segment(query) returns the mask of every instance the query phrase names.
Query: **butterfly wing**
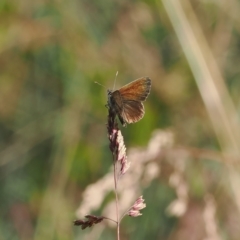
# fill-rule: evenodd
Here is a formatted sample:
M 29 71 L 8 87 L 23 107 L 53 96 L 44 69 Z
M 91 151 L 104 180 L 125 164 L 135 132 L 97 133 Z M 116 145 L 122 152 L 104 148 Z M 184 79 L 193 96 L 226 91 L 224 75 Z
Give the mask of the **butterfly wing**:
M 142 119 L 145 113 L 144 107 L 141 101 L 145 101 L 148 96 L 150 92 L 151 86 L 151 82 L 150 78 L 146 77 L 142 77 L 126 85 L 119 89 L 121 96 L 123 104 L 122 106 L 123 106 L 121 115 L 125 123 L 134 123 Z
M 125 101 L 123 102 L 123 106 L 124 106 L 122 110 L 121 117 L 123 118 L 124 122 L 129 124 L 132 123 L 138 122 L 139 120 L 143 118 L 145 112 L 143 104 L 139 101 L 129 100 L 130 101 Z
M 120 92 L 123 102 L 128 100 L 141 101 L 145 101 L 148 96 L 150 92 L 151 86 L 151 82 L 150 78 L 146 77 L 142 77 L 124 86 L 118 90 Z

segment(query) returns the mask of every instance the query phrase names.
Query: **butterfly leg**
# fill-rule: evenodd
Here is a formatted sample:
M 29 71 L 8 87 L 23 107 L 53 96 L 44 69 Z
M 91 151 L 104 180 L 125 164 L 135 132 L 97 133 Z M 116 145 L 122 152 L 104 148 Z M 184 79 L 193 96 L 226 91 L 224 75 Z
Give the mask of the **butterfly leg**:
M 124 127 L 126 127 L 126 123 L 120 114 L 118 114 L 118 117 L 121 123 Z

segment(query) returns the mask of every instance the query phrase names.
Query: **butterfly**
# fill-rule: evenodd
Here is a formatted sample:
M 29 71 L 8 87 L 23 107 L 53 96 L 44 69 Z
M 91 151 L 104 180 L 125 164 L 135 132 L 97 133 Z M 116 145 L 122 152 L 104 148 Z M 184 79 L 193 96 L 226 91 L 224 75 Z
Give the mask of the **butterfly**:
M 142 119 L 145 113 L 144 106 L 142 102 L 146 100 L 150 92 L 151 86 L 151 79 L 148 77 L 144 77 L 137 79 L 124 86 L 118 90 L 113 91 L 108 89 L 108 101 L 107 105 L 118 117 L 123 126 L 127 126 L 125 125 L 128 124 L 137 122 Z

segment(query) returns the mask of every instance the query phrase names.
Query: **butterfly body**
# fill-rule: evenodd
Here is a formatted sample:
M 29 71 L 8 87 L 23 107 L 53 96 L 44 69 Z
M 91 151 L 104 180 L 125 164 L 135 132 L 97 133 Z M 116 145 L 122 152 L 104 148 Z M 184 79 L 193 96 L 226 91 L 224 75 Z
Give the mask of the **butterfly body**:
M 130 123 L 134 123 L 142 119 L 145 113 L 144 107 L 142 102 L 145 101 L 148 96 L 150 92 L 151 86 L 151 82 L 150 78 L 146 77 L 142 77 L 124 86 L 118 90 L 113 91 L 109 90 L 108 91 L 108 106 L 118 117 L 123 126 L 125 126 Z

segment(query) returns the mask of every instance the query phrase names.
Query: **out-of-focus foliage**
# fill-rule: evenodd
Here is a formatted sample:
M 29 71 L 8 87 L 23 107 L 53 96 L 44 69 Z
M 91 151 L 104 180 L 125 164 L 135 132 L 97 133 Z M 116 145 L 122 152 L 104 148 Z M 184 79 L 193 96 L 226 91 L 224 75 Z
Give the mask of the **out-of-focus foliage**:
M 153 80 L 151 93 L 145 104 L 146 114 L 140 122 L 123 129 L 123 134 L 127 150 L 133 147 L 146 147 L 155 129 L 161 129 L 172 134 L 174 141 L 152 159 L 160 168 L 158 175 L 149 183 L 139 182 L 147 207 L 140 218 L 124 218 L 121 227 L 122 239 L 194 239 L 225 239 L 238 240 L 240 235 L 239 212 L 237 194 L 233 194 L 228 169 L 232 167 L 232 161 L 238 168 L 239 156 L 229 153 L 222 155 L 223 151 L 213 123 L 210 119 L 193 74 L 175 32 L 165 8 L 161 1 L 99 1 L 95 0 L 65 1 L 25 1 L 1 0 L 0 5 L 0 200 L 0 239 L 22 240 L 55 239 L 115 239 L 115 229 L 105 223 L 83 231 L 72 224 L 77 209 L 81 203 L 84 189 L 104 176 L 111 168 L 111 160 L 106 133 L 107 110 L 104 106 L 107 100 L 106 89 L 93 83 L 97 81 L 108 88 L 112 88 L 116 71 L 119 71 L 116 83 L 117 88 L 141 76 L 148 76 Z M 235 107 L 235 118 L 239 123 L 240 97 L 240 38 L 239 19 L 240 4 L 237 0 L 227 1 L 202 1 L 190 0 L 191 8 L 185 8 L 186 16 L 195 15 L 220 70 Z M 99 214 L 113 194 L 109 193 L 97 212 Z M 188 0 L 183 0 L 179 3 L 183 5 Z

